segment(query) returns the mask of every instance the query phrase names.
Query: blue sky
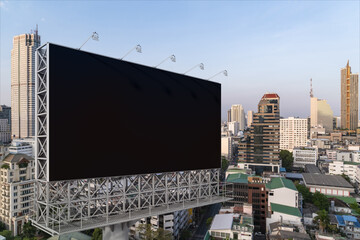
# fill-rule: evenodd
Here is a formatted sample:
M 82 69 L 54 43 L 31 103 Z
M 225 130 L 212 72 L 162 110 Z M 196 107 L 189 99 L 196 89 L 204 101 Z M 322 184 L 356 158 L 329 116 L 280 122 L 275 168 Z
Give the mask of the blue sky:
M 360 29 L 359 23 L 360 1 L 202 1 L 0 1 L 0 74 L 1 80 L 0 103 L 10 105 L 10 60 L 13 36 L 29 32 L 38 24 L 42 43 L 51 42 L 71 47 L 79 47 L 93 31 L 99 32 L 100 42 L 90 41 L 83 47 L 84 50 L 119 58 L 138 43 L 142 45 L 143 53 L 132 53 L 125 59 L 142 64 L 154 66 L 171 54 L 176 54 L 177 63 L 168 61 L 161 65 L 162 69 L 182 73 L 201 62 L 205 63 L 205 70 L 195 69 L 188 74 L 205 79 L 224 69 L 228 70 L 228 78 L 220 74 L 212 80 L 222 83 L 222 114 L 225 119 L 227 109 L 233 104 L 242 104 L 245 110 L 255 110 L 262 95 L 266 92 L 277 92 L 281 99 L 281 115 L 285 117 L 292 116 L 308 117 L 310 111 L 309 86 L 309 79 L 313 78 L 314 96 L 327 100 L 336 115 L 340 114 L 340 68 L 344 67 L 349 58 L 353 73 L 358 73 L 360 61 L 359 47 Z

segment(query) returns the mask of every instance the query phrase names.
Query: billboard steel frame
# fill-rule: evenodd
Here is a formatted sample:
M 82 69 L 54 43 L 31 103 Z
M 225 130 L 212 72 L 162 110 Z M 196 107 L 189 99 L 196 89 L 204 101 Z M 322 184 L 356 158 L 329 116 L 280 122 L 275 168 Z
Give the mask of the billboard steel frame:
M 146 217 L 222 202 L 229 200 L 225 190 L 219 183 L 220 169 L 209 169 L 151 174 L 144 174 L 136 175 L 60 181 L 49 181 L 49 59 L 49 43 L 37 48 L 36 55 L 36 114 L 35 133 L 36 145 L 35 149 L 36 175 L 33 212 L 30 217 L 34 225 L 51 235 L 60 234 L 107 226 L 136 220 Z

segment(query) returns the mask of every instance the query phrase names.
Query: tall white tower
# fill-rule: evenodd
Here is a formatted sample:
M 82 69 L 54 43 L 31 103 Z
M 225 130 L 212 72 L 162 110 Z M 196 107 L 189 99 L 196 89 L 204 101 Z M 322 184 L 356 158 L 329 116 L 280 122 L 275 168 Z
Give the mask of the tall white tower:
M 245 116 L 243 106 L 241 104 L 231 105 L 231 122 L 238 122 L 239 124 L 239 128 L 241 131 L 244 130 L 245 126 Z
M 40 37 L 36 28 L 35 33 L 18 35 L 13 38 L 13 48 L 11 51 L 11 106 L 12 110 L 11 112 L 12 138 L 23 138 L 35 136 L 35 51 L 40 45 Z

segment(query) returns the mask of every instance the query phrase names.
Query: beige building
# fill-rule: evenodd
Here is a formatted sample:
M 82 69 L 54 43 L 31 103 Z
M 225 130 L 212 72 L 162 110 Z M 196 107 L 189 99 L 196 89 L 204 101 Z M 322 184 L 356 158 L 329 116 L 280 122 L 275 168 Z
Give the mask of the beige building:
M 356 130 L 358 123 L 358 97 L 359 91 L 358 84 L 358 80 L 359 74 L 351 74 L 351 68 L 348 60 L 346 67 L 341 69 L 341 128 L 346 129 L 352 130 Z
M 29 213 L 32 203 L 31 199 L 34 193 L 35 165 L 34 159 L 24 154 L 8 154 L 4 160 L 0 162 L 0 189 L 1 193 L 0 200 L 0 219 L 6 226 L 6 228 L 12 231 L 16 235 L 20 234 L 23 225 L 26 221 L 26 217 Z
M 247 127 L 250 128 L 253 121 L 253 116 L 254 112 L 250 110 L 247 112 Z
M 332 132 L 333 130 L 333 112 L 330 106 L 327 102 L 326 100 L 320 99 L 313 97 L 311 97 L 311 127 L 323 126 L 324 127 L 326 132 Z
M 34 136 L 35 126 L 35 51 L 40 45 L 40 37 L 37 33 L 33 34 L 24 34 L 13 37 L 13 48 L 11 51 L 11 121 L 12 136 L 16 138 L 21 138 Z
M 245 117 L 244 110 L 242 106 L 243 105 L 237 104 L 236 105 L 232 105 L 230 111 L 231 109 L 231 122 L 239 122 L 239 128 L 240 130 L 244 130 L 245 126 Z
M 307 119 L 303 119 L 291 117 L 284 119 L 280 119 L 280 149 L 283 150 L 287 150 L 292 152 L 293 148 L 296 147 L 303 147 L 307 146 Z

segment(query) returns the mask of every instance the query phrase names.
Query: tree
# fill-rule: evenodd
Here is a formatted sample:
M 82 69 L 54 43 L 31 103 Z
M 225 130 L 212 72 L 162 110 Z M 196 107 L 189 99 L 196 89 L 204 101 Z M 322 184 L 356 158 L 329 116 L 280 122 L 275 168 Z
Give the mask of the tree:
M 329 202 L 327 197 L 323 194 L 319 192 L 315 192 L 313 195 L 313 199 L 312 197 L 313 203 L 314 205 L 320 209 L 318 210 L 324 210 L 328 211 L 329 207 Z
M 286 172 L 287 170 L 288 172 L 292 170 L 293 166 L 293 157 L 292 153 L 287 150 L 281 150 L 279 156 L 282 161 L 282 167 L 286 168 Z
M 31 238 L 35 237 L 36 232 L 36 228 L 32 225 L 30 221 L 29 221 L 23 225 L 23 229 L 22 234 L 25 238 Z
M 99 228 L 95 228 L 95 229 L 92 236 L 91 240 L 100 240 L 104 239 L 102 237 L 102 229 Z
M 301 194 L 303 196 L 304 202 L 309 203 L 313 202 L 312 201 L 313 194 L 311 193 L 307 187 L 298 183 L 295 184 L 295 185 L 297 189 Z
M 225 158 L 223 156 L 222 161 L 221 167 L 224 172 L 226 171 L 229 165 L 229 161 Z
M 209 217 L 206 221 L 206 225 L 209 227 L 211 225 L 213 218 L 214 217 Z
M 322 233 L 323 233 L 325 229 L 329 226 L 330 222 L 330 217 L 329 219 L 328 212 L 325 210 L 321 210 L 317 212 L 318 217 L 317 215 L 314 219 L 313 222 L 319 225 L 319 228 Z
M 4 223 L 0 221 L 0 232 L 4 230 L 6 230 L 6 228 L 5 223 Z
M 188 230 L 186 229 L 182 231 L 180 235 L 180 240 L 187 240 L 191 238 L 191 232 Z
M 172 240 L 172 233 L 170 231 L 166 230 L 165 230 L 162 228 L 158 228 L 156 232 L 155 233 L 155 239 L 158 240 Z
M 351 180 L 350 180 L 349 176 L 348 176 L 343 173 L 341 176 L 348 182 L 351 184 Z

